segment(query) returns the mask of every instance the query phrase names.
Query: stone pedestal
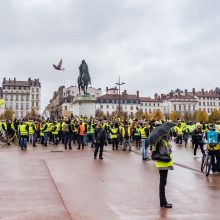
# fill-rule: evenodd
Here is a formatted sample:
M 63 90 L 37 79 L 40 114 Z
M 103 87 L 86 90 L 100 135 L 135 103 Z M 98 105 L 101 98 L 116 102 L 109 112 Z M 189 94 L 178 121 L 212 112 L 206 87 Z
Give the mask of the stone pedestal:
M 73 104 L 73 114 L 79 116 L 81 115 L 91 117 L 89 116 L 95 117 L 95 106 L 96 100 L 93 96 L 89 95 L 79 95 L 74 99 Z

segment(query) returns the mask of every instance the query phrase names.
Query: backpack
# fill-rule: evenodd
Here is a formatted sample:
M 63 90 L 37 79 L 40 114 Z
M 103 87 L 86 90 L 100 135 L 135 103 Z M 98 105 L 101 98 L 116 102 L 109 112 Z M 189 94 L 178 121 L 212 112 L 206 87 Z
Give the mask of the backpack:
M 97 131 L 96 136 L 96 141 L 97 143 L 101 143 L 103 141 L 104 137 L 103 138 L 104 132 L 104 131 L 105 130 L 101 129 Z
M 68 124 L 65 124 L 63 130 L 65 132 L 69 132 L 69 128 Z
M 207 140 L 208 144 L 212 147 L 218 144 L 218 133 L 215 131 L 208 131 L 207 136 Z

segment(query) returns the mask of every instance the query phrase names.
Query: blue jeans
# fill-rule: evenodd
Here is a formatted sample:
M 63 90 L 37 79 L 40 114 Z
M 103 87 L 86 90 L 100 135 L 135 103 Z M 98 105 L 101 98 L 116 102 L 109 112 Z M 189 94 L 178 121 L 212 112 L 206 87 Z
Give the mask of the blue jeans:
M 71 148 L 72 134 L 68 133 L 64 133 L 65 140 L 64 145 L 65 143 L 65 149 L 67 149 L 67 143 L 69 145 L 69 149 L 71 149 Z
M 85 133 L 83 141 L 85 145 L 86 145 L 88 141 L 87 137 L 87 133 Z
M 48 132 L 44 133 L 44 145 L 47 145 L 47 140 L 48 142 L 47 138 L 48 140 L 48 133 L 46 133 Z
M 144 161 L 147 157 L 147 153 L 146 144 L 146 139 L 141 139 L 141 148 L 142 158 Z
M 33 143 L 32 141 L 34 147 L 35 143 L 36 145 L 37 139 L 37 134 L 36 131 L 33 135 Z
M 20 142 L 21 148 L 27 148 L 27 136 L 21 136 L 21 141 Z

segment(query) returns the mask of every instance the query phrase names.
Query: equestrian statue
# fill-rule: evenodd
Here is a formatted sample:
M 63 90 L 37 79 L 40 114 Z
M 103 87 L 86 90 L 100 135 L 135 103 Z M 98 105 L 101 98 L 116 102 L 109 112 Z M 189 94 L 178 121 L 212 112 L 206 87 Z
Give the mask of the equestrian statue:
M 89 72 L 87 62 L 86 64 L 85 60 L 82 60 L 82 62 L 80 66 L 79 67 L 79 74 L 77 82 L 78 81 L 79 94 L 81 94 L 81 90 L 82 90 L 84 94 L 89 94 L 87 93 L 88 85 L 91 84 L 91 80 Z

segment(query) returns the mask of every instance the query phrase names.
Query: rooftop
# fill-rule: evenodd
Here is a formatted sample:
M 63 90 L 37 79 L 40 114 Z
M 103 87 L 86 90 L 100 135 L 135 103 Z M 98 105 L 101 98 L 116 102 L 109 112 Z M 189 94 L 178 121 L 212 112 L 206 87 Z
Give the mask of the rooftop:
M 98 97 L 97 100 L 106 99 L 113 100 L 117 100 L 119 99 L 119 95 L 117 94 L 105 94 L 105 95 Z M 120 95 L 120 99 L 123 100 L 139 100 L 139 99 L 136 95 L 122 94 L 124 95 Z
M 40 84 L 39 79 L 34 79 L 33 81 L 30 77 L 27 81 L 20 81 L 15 79 L 17 78 L 11 79 L 9 77 L 9 80 L 5 80 L 7 79 L 5 78 L 4 77 L 2 85 L 5 86 L 24 86 L 24 87 L 28 86 L 26 87 L 31 86 L 40 86 Z

